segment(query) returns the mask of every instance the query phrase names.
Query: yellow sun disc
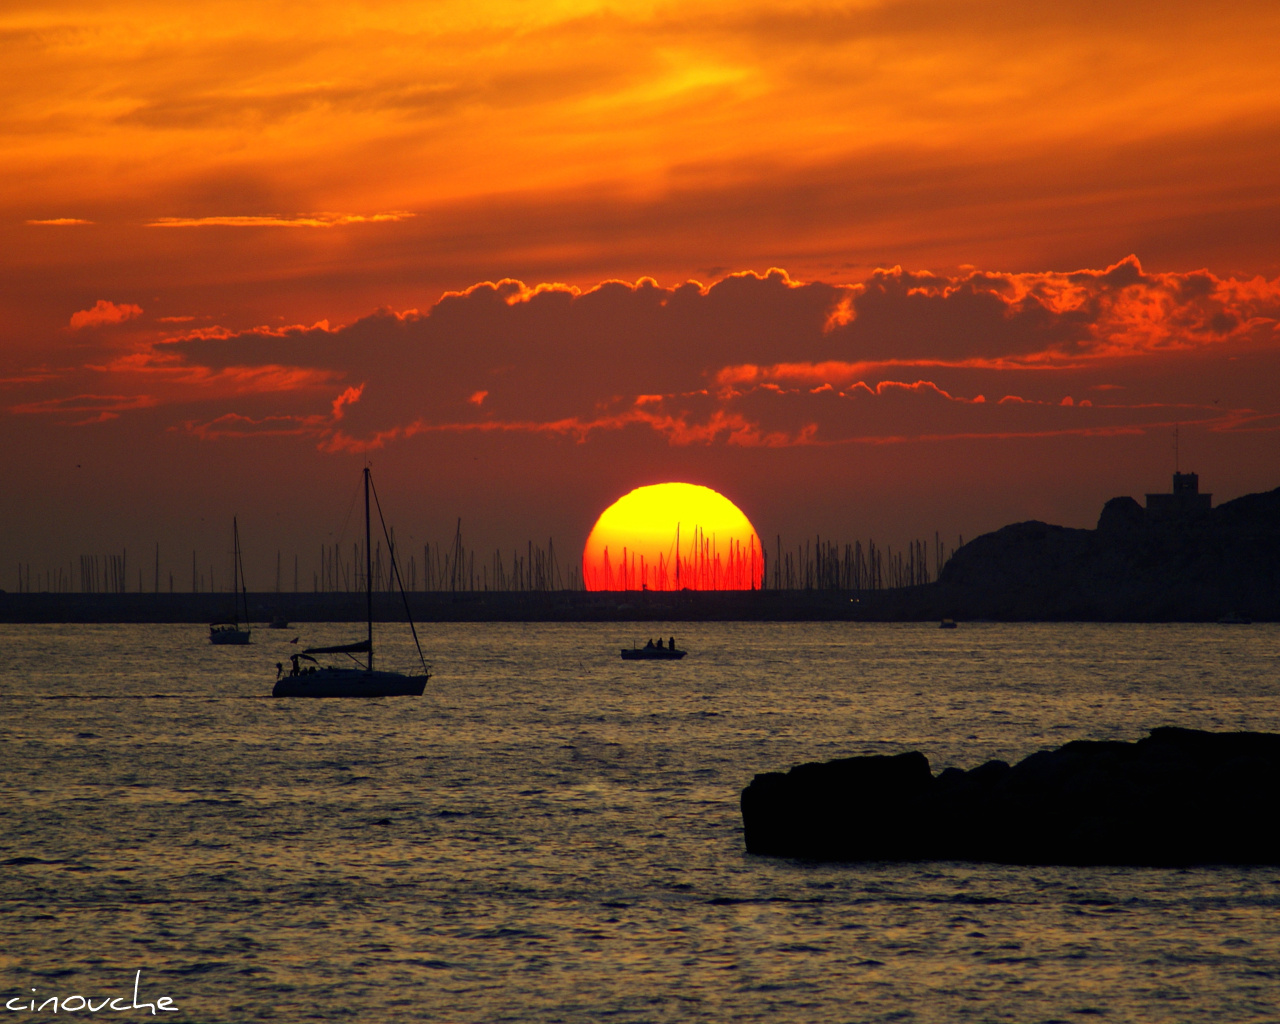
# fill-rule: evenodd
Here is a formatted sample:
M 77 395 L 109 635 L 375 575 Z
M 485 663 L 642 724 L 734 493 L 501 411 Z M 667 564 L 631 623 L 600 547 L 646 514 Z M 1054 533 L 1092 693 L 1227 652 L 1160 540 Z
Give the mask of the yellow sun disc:
M 583 554 L 583 577 L 587 590 L 734 590 L 759 589 L 763 577 L 764 565 L 759 537 L 748 518 L 732 501 L 708 487 L 686 483 L 674 482 L 639 487 L 615 501 L 600 515 L 587 540 Z

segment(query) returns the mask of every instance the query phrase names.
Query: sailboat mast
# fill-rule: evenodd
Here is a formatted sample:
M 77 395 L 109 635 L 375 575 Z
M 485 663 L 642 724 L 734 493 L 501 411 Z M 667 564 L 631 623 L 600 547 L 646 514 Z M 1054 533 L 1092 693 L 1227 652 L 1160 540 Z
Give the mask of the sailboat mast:
M 238 519 L 233 515 L 233 620 L 238 630 L 239 624 L 240 600 L 239 569 L 240 557 L 238 535 Z M 245 617 L 247 621 L 247 601 Z
M 370 482 L 370 471 L 368 465 L 364 469 L 364 494 L 365 512 L 366 584 L 368 636 L 368 671 L 373 672 L 373 658 L 372 629 L 373 618 L 372 607 L 372 562 L 370 540 L 371 535 L 370 526 L 370 504 L 369 500 Z
M 236 554 L 242 599 L 242 608 L 247 627 L 249 620 L 247 604 L 247 582 L 245 576 L 243 564 L 243 555 L 238 542 L 238 524 L 233 523 L 237 552 Z

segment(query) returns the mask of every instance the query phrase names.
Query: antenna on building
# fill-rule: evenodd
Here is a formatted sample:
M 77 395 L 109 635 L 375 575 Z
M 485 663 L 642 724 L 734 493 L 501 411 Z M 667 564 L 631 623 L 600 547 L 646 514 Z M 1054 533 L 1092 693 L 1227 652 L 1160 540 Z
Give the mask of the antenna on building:
M 1180 424 L 1175 423 L 1175 435 L 1174 439 L 1175 443 L 1175 473 L 1180 473 L 1179 432 Z

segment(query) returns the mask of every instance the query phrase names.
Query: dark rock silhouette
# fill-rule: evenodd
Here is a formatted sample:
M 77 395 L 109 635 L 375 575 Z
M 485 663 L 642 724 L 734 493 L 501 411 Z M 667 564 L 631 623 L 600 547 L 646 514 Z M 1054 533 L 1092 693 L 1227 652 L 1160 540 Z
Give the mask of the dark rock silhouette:
M 1269 622 L 1280 618 L 1280 488 L 1266 493 L 1248 495 L 1210 509 L 1189 504 L 1182 515 L 1143 507 L 1130 497 L 1114 498 L 1104 506 L 1096 530 L 1071 529 L 1035 521 L 1015 524 L 973 540 L 958 550 L 942 571 L 936 587 L 937 613 L 959 619 L 1123 621 L 1214 621 L 1231 613 Z
M 743 791 L 741 802 L 748 853 L 834 861 L 901 860 L 966 860 L 1029 864 L 1175 866 L 1201 864 L 1280 864 L 1280 735 L 1265 733 L 1220 733 L 1165 727 L 1136 742 L 1078 741 L 1031 755 L 1014 766 L 995 760 L 967 771 L 950 767 L 934 778 L 922 753 L 861 757 L 794 767 L 789 772 L 761 774 Z

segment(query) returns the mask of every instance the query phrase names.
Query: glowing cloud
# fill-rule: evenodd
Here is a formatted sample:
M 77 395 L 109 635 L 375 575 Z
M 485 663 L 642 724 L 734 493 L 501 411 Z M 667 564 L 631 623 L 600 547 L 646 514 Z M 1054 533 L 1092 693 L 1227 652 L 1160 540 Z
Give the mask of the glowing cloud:
M 157 404 L 155 399 L 148 395 L 99 395 L 81 394 L 70 397 L 23 404 L 9 408 L 9 412 L 21 415 L 37 415 L 50 414 L 64 417 L 70 415 L 74 417 L 65 421 L 71 425 L 78 426 L 108 422 L 117 418 L 123 412 L 150 408 Z
M 410 218 L 415 215 L 404 210 L 370 215 L 360 215 L 329 213 L 287 216 L 262 216 L 254 215 L 212 216 L 192 218 L 176 217 L 160 217 L 148 223 L 148 227 L 165 227 L 169 228 L 218 226 L 223 227 L 282 227 L 327 228 L 354 224 L 396 222 Z
M 144 310 L 139 306 L 127 303 L 118 305 L 106 300 L 98 300 L 93 308 L 76 312 L 71 316 L 69 325 L 72 330 L 121 323 L 141 315 Z

